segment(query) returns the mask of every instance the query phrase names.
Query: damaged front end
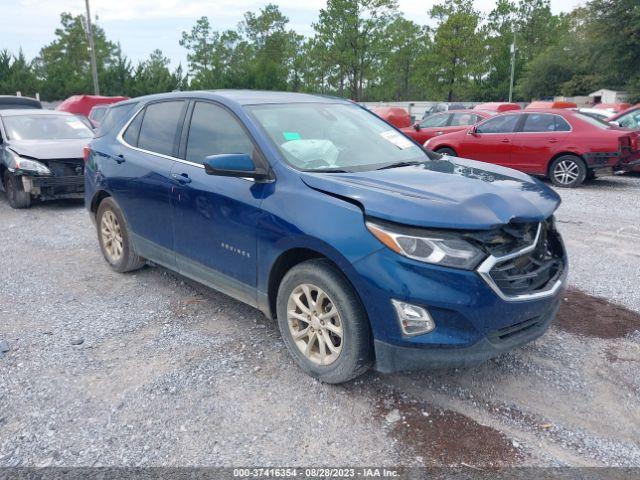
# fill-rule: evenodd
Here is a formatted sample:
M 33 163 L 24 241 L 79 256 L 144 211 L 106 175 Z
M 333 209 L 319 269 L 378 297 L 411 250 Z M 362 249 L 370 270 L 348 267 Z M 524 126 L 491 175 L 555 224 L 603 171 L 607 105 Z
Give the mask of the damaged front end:
M 82 158 L 56 159 L 39 159 L 17 155 L 14 151 L 7 169 L 21 180 L 23 189 L 34 197 L 43 200 L 74 198 L 79 199 L 83 197 L 84 187 L 84 163 Z

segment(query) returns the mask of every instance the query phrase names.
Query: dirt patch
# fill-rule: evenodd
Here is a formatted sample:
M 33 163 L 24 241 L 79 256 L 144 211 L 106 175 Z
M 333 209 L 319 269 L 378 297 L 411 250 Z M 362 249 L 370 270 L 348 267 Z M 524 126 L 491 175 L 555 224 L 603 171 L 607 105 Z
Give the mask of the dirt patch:
M 621 306 L 615 305 L 602 298 L 591 296 L 575 289 L 569 289 L 565 293 L 555 324 L 559 329 L 574 334 L 607 339 L 623 337 L 640 329 L 640 314 Z
M 415 457 L 421 457 L 423 463 L 428 466 L 458 465 L 468 465 L 490 467 L 518 464 L 523 455 L 506 436 L 494 428 L 480 424 L 468 417 L 456 412 L 429 405 L 404 401 L 397 401 L 392 404 L 381 402 L 378 406 L 378 411 L 383 421 L 390 425 L 392 436 L 404 446 L 410 449 Z

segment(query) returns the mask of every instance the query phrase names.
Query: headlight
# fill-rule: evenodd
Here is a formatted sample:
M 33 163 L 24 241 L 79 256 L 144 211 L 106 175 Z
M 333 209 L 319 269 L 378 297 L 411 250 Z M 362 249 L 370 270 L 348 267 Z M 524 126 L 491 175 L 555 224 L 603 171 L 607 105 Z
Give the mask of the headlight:
M 484 252 L 467 241 L 461 235 L 446 231 L 431 230 L 368 222 L 365 223 L 369 231 L 387 247 L 400 254 L 419 261 L 444 266 L 472 270 L 486 257 Z
M 21 157 L 18 155 L 12 152 L 12 154 L 15 164 L 15 169 L 32 172 L 42 175 L 51 175 L 51 172 L 46 166 L 39 162 Z

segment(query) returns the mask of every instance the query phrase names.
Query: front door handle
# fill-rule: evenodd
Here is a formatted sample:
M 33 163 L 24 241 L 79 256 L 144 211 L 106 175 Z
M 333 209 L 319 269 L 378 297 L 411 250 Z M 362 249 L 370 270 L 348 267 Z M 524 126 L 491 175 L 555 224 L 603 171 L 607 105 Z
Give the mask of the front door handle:
M 438 131 L 437 130 L 436 135 L 441 135 L 445 132 L 441 131 Z
M 549 138 L 549 143 L 556 143 L 559 141 L 555 138 L 551 138 L 550 140 Z
M 179 174 L 177 173 L 172 173 L 171 175 L 173 179 L 179 183 L 184 185 L 185 184 L 191 183 L 192 180 L 189 178 L 188 174 L 184 173 Z
M 503 143 L 510 143 L 510 139 L 506 138 L 505 138 L 500 141 Z
M 116 163 L 121 164 L 125 162 L 126 160 L 123 154 L 118 154 L 114 159 Z

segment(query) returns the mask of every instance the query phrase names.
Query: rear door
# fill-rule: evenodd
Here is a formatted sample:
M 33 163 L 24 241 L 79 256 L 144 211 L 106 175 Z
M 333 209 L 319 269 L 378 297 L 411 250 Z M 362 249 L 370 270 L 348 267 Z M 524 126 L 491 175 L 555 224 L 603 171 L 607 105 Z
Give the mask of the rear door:
M 217 103 L 201 100 L 192 102 L 182 137 L 181 160 L 173 165 L 172 175 L 176 183 L 171 193 L 176 254 L 179 271 L 186 276 L 193 278 L 251 304 L 256 302 L 255 292 L 257 271 L 257 225 L 263 195 L 273 184 L 257 183 L 250 179 L 210 175 L 205 172 L 203 161 L 206 156 L 229 153 L 245 153 L 251 155 L 255 164 L 264 162 L 247 131 L 233 113 Z
M 140 255 L 172 268 L 175 263 L 175 257 L 172 252 L 173 246 L 173 232 L 171 226 L 171 208 L 169 196 L 170 190 L 175 184 L 171 176 L 171 171 L 177 155 L 180 135 L 187 105 L 186 100 L 172 100 L 149 103 L 130 121 L 122 135 L 120 149 L 111 159 L 113 164 L 109 177 L 110 189 L 114 197 L 123 210 L 128 224 L 133 235 L 136 248 Z
M 549 160 L 558 152 L 570 133 L 572 128 L 567 121 L 560 115 L 549 113 L 527 113 L 519 131 L 515 136 L 514 145 L 509 166 L 527 173 L 538 174 L 545 174 Z
M 515 132 L 523 117 L 521 114 L 503 114 L 491 118 L 478 125 L 474 134 L 470 133 L 464 136 L 460 144 L 457 152 L 459 156 L 471 159 L 507 166 L 510 164 Z

